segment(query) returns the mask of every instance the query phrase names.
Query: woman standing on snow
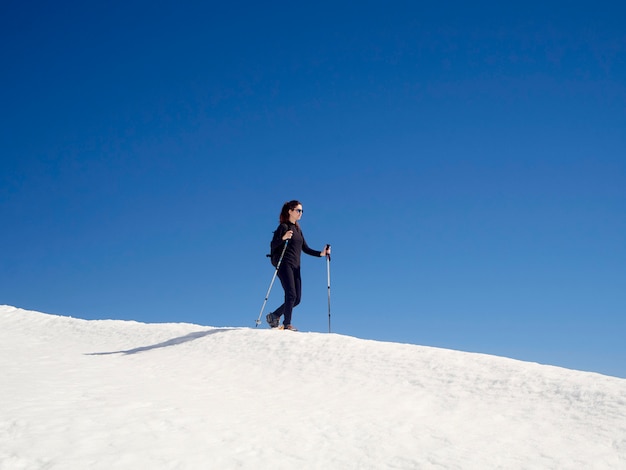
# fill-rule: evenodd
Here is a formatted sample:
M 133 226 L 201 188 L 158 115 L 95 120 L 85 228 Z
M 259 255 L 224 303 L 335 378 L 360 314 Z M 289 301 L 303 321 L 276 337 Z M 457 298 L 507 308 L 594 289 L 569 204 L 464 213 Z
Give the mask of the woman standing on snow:
M 303 213 L 302 204 L 296 199 L 283 204 L 279 219 L 280 223 L 274 234 L 271 244 L 272 253 L 280 252 L 288 239 L 287 246 L 277 274 L 284 290 L 284 303 L 277 309 L 266 316 L 266 320 L 272 328 L 279 327 L 280 319 L 284 314 L 283 328 L 289 330 L 297 330 L 291 323 L 293 308 L 299 304 L 301 299 L 301 289 L 300 260 L 302 251 L 311 256 L 322 257 L 330 255 L 330 246 L 326 246 L 322 251 L 313 250 L 307 245 L 298 222 L 301 218 Z

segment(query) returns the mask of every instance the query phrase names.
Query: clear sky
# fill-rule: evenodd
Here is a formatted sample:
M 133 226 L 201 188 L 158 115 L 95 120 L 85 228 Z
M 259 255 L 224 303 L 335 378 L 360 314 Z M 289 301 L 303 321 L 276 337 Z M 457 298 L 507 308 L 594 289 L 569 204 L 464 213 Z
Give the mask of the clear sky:
M 62 2 L 5 2 L 0 9 L 1 70 L 0 79 L 0 304 L 90 319 L 110 318 L 154 322 L 190 322 L 213 326 L 254 326 L 274 270 L 265 256 L 283 202 L 297 198 L 304 206 L 301 224 L 308 244 L 317 249 L 331 243 L 331 313 L 333 332 L 368 338 L 474 351 L 626 377 L 626 11 L 621 2 L 271 2 Z M 303 257 L 303 303 L 295 309 L 293 323 L 303 331 L 328 331 L 326 260 Z M 280 305 L 282 292 L 276 283 L 265 312 Z

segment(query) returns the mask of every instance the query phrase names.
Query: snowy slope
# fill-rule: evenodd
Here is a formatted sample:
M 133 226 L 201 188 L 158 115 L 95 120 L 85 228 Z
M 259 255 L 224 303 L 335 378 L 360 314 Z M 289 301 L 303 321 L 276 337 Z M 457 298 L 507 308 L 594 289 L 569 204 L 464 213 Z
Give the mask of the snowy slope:
M 118 321 L 86 321 L 0 306 L 0 470 L 38 469 L 320 469 L 626 469 L 626 380 L 484 355 L 401 344 L 377 342 L 336 335 L 241 328 L 217 328 L 188 324 L 146 324 Z

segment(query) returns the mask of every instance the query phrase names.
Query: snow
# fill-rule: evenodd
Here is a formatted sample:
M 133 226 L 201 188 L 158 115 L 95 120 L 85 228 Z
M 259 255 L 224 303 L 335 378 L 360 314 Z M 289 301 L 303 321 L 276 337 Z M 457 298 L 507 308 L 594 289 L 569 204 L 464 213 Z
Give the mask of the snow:
M 264 328 L 217 328 L 183 323 L 154 324 L 109 320 L 89 321 L 0 306 L 0 469 L 240 469 L 626 469 L 626 380 L 612 377 L 490 356 L 407 344 L 386 343 L 333 334 L 268 330 Z

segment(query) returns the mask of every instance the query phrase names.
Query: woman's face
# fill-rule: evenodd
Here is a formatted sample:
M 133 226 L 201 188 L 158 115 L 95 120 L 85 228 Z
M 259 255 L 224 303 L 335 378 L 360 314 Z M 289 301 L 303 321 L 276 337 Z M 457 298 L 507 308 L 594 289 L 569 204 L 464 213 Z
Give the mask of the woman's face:
M 301 219 L 303 213 L 303 209 L 301 204 L 299 204 L 299 205 L 289 211 L 290 213 L 290 217 L 293 222 L 297 221 Z

